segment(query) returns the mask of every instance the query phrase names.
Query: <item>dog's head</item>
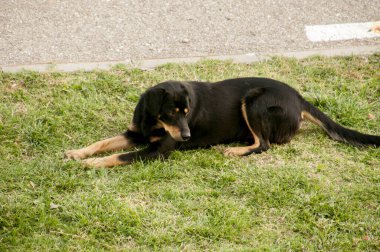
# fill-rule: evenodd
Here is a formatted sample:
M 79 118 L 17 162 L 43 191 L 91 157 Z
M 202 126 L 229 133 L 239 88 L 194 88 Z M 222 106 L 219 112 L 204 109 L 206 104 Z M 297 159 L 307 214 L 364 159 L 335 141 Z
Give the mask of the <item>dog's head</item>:
M 190 99 L 188 90 L 183 83 L 179 82 L 170 81 L 159 84 L 147 90 L 142 96 L 140 101 L 143 105 L 143 112 L 148 120 L 144 121 L 156 122 L 154 126 L 163 127 L 168 134 L 176 141 L 186 141 L 190 139 L 191 135 L 188 123 L 188 119 L 190 112 Z

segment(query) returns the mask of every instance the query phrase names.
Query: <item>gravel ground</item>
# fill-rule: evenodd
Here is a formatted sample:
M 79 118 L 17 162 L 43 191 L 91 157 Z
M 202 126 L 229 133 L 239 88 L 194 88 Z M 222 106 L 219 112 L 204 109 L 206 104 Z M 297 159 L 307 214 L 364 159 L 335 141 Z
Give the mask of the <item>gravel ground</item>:
M 165 1 L 113 0 L 33 0 L 0 0 L 0 65 L 106 61 L 131 59 L 136 60 L 162 58 L 221 55 L 268 52 L 279 52 L 363 46 L 380 46 L 380 39 L 353 40 L 341 42 L 313 43 L 307 40 L 304 30 L 305 25 L 376 21 L 380 21 L 380 0 L 345 1 L 313 0 L 258 0 L 254 1 L 242 0 L 203 0 L 183 1 L 177 0 Z

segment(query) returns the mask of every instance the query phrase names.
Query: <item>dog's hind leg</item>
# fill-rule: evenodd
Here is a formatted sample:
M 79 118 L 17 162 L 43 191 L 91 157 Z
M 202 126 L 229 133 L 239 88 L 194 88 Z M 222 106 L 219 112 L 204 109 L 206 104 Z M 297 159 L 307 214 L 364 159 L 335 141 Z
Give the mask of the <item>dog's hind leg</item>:
M 257 126 L 260 122 L 255 124 L 255 119 L 260 121 L 260 116 L 257 117 L 258 113 L 251 113 L 252 107 L 252 102 L 243 97 L 241 109 L 242 115 L 247 126 L 254 139 L 254 143 L 250 146 L 236 147 L 232 147 L 228 148 L 223 152 L 227 156 L 243 156 L 248 155 L 254 153 L 260 153 L 269 149 L 269 142 L 268 138 L 263 137 L 263 129 Z M 255 92 L 250 92 L 250 96 L 254 97 L 258 96 L 262 93 L 261 90 L 252 90 Z M 254 118 L 255 114 L 257 118 Z
M 242 115 L 253 137 L 254 141 L 253 145 L 244 147 L 235 147 L 227 149 L 225 153 L 227 155 L 237 155 L 241 156 L 248 155 L 252 153 L 260 153 L 269 149 L 271 143 L 280 144 L 286 143 L 290 141 L 300 127 L 301 117 L 301 108 L 299 99 L 295 94 L 290 92 L 286 93 L 280 90 L 267 90 L 263 88 L 257 88 L 249 91 L 243 99 L 242 102 Z

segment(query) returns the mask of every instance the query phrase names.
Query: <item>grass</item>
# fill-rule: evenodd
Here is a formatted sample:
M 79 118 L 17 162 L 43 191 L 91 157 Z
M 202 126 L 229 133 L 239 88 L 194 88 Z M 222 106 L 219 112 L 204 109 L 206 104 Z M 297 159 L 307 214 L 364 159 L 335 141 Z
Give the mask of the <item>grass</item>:
M 290 144 L 275 146 L 265 153 L 242 158 L 224 157 L 220 152 L 226 146 L 218 146 L 208 149 L 174 152 L 168 160 L 141 163 L 110 169 L 85 169 L 74 161 L 66 162 L 63 158 L 63 150 L 80 147 L 124 131 L 130 122 L 134 107 L 141 93 L 148 87 L 168 79 L 213 81 L 240 76 L 264 76 L 281 80 L 296 88 L 310 101 L 341 124 L 371 134 L 380 134 L 380 54 L 365 57 L 324 58 L 314 57 L 301 60 L 278 58 L 250 65 L 216 61 L 206 61 L 189 65 L 168 64 L 151 71 L 143 71 L 120 65 L 109 71 L 62 73 L 48 73 L 24 72 L 13 74 L 0 72 L 0 251 L 120 251 L 158 250 L 163 251 L 191 251 L 314 250 L 375 251 L 380 250 L 380 151 L 373 148 L 358 148 L 332 141 L 317 127 L 306 123 Z

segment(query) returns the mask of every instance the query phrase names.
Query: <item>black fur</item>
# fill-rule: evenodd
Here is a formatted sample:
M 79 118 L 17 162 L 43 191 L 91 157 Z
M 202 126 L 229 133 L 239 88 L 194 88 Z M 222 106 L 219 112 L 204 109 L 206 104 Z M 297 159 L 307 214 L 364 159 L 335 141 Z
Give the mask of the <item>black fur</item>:
M 361 133 L 344 127 L 336 123 L 326 115 L 315 107 L 303 99 L 303 108 L 308 112 L 315 118 L 322 122 L 321 126 L 331 138 L 335 140 L 345 142 L 357 146 L 373 146 L 378 147 L 380 144 L 380 137 Z
M 254 139 L 242 113 L 242 105 L 245 104 L 246 115 L 249 125 L 258 138 L 260 145 L 244 154 L 259 153 L 268 149 L 271 144 L 280 144 L 289 142 L 299 128 L 303 116 L 322 127 L 331 138 L 359 146 L 380 146 L 380 137 L 360 133 L 340 126 L 315 107 L 303 99 L 297 91 L 285 84 L 275 80 L 263 78 L 240 78 L 226 80 L 214 83 L 167 81 L 159 84 L 147 90 L 141 97 L 134 112 L 133 127 L 124 134 L 130 140 L 138 144 L 149 144 L 146 148 L 139 151 L 120 155 L 119 159 L 126 162 L 151 159 L 168 156 L 172 150 L 205 147 L 217 144 L 235 142 L 248 142 L 254 145 Z M 176 128 L 180 132 L 174 137 L 164 129 L 163 124 Z M 183 135 L 191 135 L 188 141 L 183 141 Z M 185 109 L 189 109 L 188 115 L 185 114 Z

